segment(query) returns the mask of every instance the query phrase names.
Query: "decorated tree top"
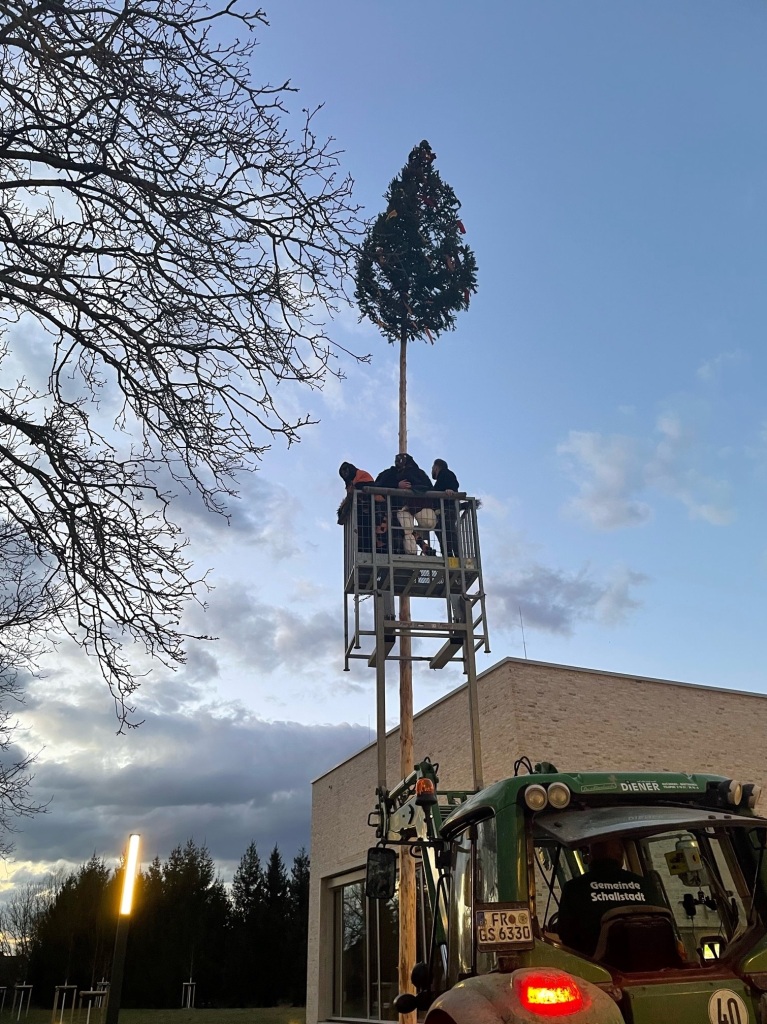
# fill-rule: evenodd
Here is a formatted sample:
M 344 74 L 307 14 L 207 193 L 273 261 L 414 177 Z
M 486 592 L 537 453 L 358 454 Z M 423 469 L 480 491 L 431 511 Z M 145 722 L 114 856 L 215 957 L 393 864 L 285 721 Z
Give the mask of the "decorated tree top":
M 434 166 L 435 155 L 427 141 L 422 141 L 411 153 L 399 176 L 393 179 L 386 193 L 387 209 L 377 217 L 367 234 L 358 257 L 355 295 L 362 315 L 371 319 L 391 342 L 427 338 L 432 341 L 442 331 L 454 328 L 456 313 L 468 307 L 471 295 L 477 288 L 477 269 L 473 252 L 463 240 L 465 229 L 459 217 L 460 204 L 452 188 L 443 181 Z

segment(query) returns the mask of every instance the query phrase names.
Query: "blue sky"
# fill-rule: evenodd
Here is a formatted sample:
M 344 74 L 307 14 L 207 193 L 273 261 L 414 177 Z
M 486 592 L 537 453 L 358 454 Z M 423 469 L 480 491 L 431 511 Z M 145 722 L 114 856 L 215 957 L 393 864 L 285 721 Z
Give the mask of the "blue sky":
M 484 498 L 481 526 L 492 650 L 480 670 L 507 655 L 524 656 L 518 616 L 521 607 L 529 658 L 765 693 L 763 628 L 767 557 L 767 411 L 764 400 L 767 305 L 767 9 L 762 3 L 697 0 L 558 3 L 536 0 L 474 4 L 283 0 L 272 8 L 253 63 L 258 81 L 293 81 L 292 111 L 322 103 L 317 131 L 335 137 L 367 217 L 380 212 L 383 193 L 415 144 L 427 138 L 437 154 L 437 166 L 463 203 L 463 219 L 479 265 L 479 292 L 451 335 L 410 347 L 410 451 L 423 466 L 446 457 L 465 490 Z M 319 393 L 286 395 L 293 407 L 320 420 L 289 452 L 275 445 L 255 478 L 246 480 L 230 526 L 183 509 L 198 566 L 211 568 L 215 586 L 206 618 L 192 612 L 189 623 L 221 639 L 192 647 L 189 665 L 175 676 L 155 670 L 138 695 L 142 728 L 116 740 L 109 701 L 92 667 L 65 644 L 41 681 L 31 684 L 24 738 L 41 753 L 37 782 L 41 798 L 53 795 L 50 814 L 26 826 L 8 876 L 24 877 L 48 864 L 116 853 L 121 836 L 138 827 L 161 856 L 192 833 L 224 864 L 235 863 L 253 836 L 264 850 L 278 840 L 289 856 L 308 836 L 308 780 L 366 741 L 374 717 L 373 671 L 342 672 L 341 532 L 335 524 L 340 462 L 347 458 L 376 474 L 396 452 L 396 351 L 350 309 L 342 309 L 329 331 L 341 346 L 372 355 L 370 366 L 339 358 L 346 378 Z M 416 672 L 415 703 L 423 707 L 461 681 L 456 672 Z M 141 795 L 128 802 L 121 782 L 132 777 Z

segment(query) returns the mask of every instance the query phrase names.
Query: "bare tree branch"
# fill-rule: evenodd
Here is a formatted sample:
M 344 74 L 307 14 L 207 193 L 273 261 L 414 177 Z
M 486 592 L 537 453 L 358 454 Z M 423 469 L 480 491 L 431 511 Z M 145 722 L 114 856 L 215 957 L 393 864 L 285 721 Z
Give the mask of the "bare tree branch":
M 309 416 L 291 419 L 278 399 L 286 382 L 320 389 L 328 373 L 338 373 L 332 340 L 322 325 L 342 295 L 357 224 L 349 179 L 339 175 L 337 150 L 315 134 L 316 112 L 304 111 L 303 129 L 292 139 L 284 125 L 290 85 L 255 85 L 251 71 L 256 29 L 267 25 L 263 10 L 239 11 L 234 1 L 212 10 L 195 0 L 0 0 L 0 321 L 5 323 L 5 345 L 0 351 L 0 552 L 7 557 L 1 530 L 24 546 L 42 605 L 36 623 L 56 622 L 97 658 L 115 699 L 121 724 L 132 724 L 130 697 L 136 686 L 125 645 L 135 643 L 167 665 L 184 661 L 181 612 L 204 588 L 185 555 L 186 539 L 169 516 L 174 489 L 195 488 L 208 509 L 224 513 L 238 473 L 256 468 L 275 436 L 295 443 Z M 47 387 L 20 380 L 10 367 L 29 337 L 43 333 L 52 341 Z M 0 645 L 16 620 L 0 611 Z

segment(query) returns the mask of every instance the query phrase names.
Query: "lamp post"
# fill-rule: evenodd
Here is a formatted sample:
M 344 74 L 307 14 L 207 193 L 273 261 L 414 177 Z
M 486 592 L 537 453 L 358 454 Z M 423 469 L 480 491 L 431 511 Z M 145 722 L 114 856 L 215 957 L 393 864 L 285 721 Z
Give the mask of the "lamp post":
M 129 836 L 128 852 L 124 869 L 122 889 L 117 925 L 114 951 L 105 1019 L 104 1024 L 117 1024 L 119 1012 L 130 917 L 138 860 L 140 837 L 137 833 Z

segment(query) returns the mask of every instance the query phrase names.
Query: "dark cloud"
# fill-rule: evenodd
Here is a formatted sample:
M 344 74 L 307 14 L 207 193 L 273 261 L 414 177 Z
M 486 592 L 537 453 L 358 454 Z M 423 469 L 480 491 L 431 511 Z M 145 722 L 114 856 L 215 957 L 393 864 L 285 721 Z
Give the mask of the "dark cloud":
M 640 604 L 632 595 L 630 590 L 646 581 L 647 576 L 625 569 L 618 570 L 605 582 L 593 578 L 586 569 L 571 574 L 534 563 L 504 578 L 495 580 L 488 588 L 494 607 L 493 621 L 500 623 L 500 628 L 514 629 L 518 626 L 521 611 L 525 627 L 535 628 L 568 636 L 572 634 L 575 623 L 579 621 L 596 621 L 611 625 L 619 621 Z
M 34 703 L 29 724 L 34 735 L 50 740 L 50 746 L 41 753 L 36 768 L 35 791 L 41 799 L 52 797 L 49 812 L 25 824 L 16 838 L 17 861 L 81 863 L 94 852 L 114 858 L 128 833 L 138 830 L 144 838 L 144 860 L 166 856 L 173 847 L 191 837 L 206 842 L 217 862 L 230 874 L 252 838 L 265 853 L 277 842 L 287 859 L 309 842 L 310 780 L 368 742 L 368 729 L 350 724 L 308 726 L 288 721 L 266 722 L 236 704 L 199 708 L 188 714 L 168 713 L 157 706 L 144 715 L 142 727 L 117 737 L 109 713 L 58 700 L 50 694 Z

